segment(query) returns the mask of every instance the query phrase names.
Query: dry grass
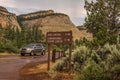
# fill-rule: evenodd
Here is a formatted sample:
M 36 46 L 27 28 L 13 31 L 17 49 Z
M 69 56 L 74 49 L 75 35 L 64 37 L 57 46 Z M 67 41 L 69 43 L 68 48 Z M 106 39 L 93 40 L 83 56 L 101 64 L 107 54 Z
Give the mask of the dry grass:
M 45 63 L 35 63 L 29 64 L 23 67 L 20 71 L 20 76 L 21 76 L 20 80 L 73 80 L 74 74 L 68 74 L 68 72 L 55 72 L 55 76 L 56 75 L 54 78 L 50 77 L 48 72 L 47 69 L 47 63 L 43 62 Z M 52 67 L 53 69 L 54 63 L 51 62 L 51 69 Z
M 5 53 L 0 53 L 0 56 L 6 56 L 17 55 L 14 53 L 3 52 Z

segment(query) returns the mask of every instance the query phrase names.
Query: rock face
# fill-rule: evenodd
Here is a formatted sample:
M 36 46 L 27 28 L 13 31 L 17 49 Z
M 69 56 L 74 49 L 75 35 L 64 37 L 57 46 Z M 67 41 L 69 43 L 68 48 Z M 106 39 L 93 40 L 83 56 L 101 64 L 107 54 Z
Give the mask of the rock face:
M 39 27 L 39 30 L 40 28 L 45 35 L 48 32 L 66 31 L 72 31 L 73 33 L 73 39 L 76 40 L 74 39 L 79 39 L 83 37 L 85 37 L 89 39 L 90 38 L 86 32 L 87 31 L 82 31 L 77 28 L 71 21 L 69 17 L 70 16 L 68 16 L 65 14 L 60 13 L 56 13 L 52 10 L 40 11 L 32 13 L 20 15 L 16 17 L 16 15 L 12 13 L 8 12 L 6 8 L 0 6 L 0 26 L 2 26 L 2 28 L 6 28 L 7 26 L 14 27 L 16 30 L 16 28 L 21 29 L 20 26 L 23 27 L 27 28 L 31 27 L 35 27 L 35 26 Z
M 12 13 L 8 12 L 6 8 L 0 6 L 0 25 L 2 28 L 6 28 L 8 26 L 14 27 L 16 30 L 16 28 L 20 29 L 20 27 L 17 21 L 16 15 Z
M 81 33 L 83 35 L 85 35 L 83 36 L 91 40 L 92 38 L 93 40 L 93 38 L 92 34 L 88 33 L 86 27 L 84 26 L 77 26 L 77 27 Z
M 54 13 L 54 11 L 53 10 L 49 10 L 47 11 L 41 11 L 33 13 L 26 14 L 18 16 L 18 20 L 21 26 L 27 27 L 42 26 L 47 26 L 45 25 L 50 26 L 57 26 L 55 27 L 60 26 L 74 26 L 67 15 L 59 13 Z
M 81 39 L 79 38 L 87 36 L 83 34 L 81 34 L 83 33 L 76 28 L 76 27 L 71 21 L 69 17 L 69 16 L 66 15 L 61 13 L 56 13 L 52 10 L 47 10 L 49 11 L 41 11 L 33 13 L 26 14 L 18 16 L 18 21 L 20 25 L 27 28 L 37 26 L 39 26 L 39 30 L 40 28 L 45 35 L 47 33 L 45 32 L 50 32 L 65 31 L 72 31 L 73 33 L 73 37 L 74 41 L 76 39 Z

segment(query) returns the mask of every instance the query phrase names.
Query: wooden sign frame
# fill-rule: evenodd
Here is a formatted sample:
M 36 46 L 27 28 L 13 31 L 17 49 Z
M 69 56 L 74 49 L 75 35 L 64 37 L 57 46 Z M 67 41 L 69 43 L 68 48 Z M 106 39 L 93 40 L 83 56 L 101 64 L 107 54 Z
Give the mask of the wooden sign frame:
M 46 42 L 48 45 L 48 65 L 47 70 L 50 70 L 50 46 L 54 44 L 57 45 L 58 44 L 69 45 L 69 71 L 71 68 L 71 60 L 72 46 L 72 40 L 73 36 L 72 35 L 72 31 L 64 31 L 62 32 L 47 32 L 46 37 Z

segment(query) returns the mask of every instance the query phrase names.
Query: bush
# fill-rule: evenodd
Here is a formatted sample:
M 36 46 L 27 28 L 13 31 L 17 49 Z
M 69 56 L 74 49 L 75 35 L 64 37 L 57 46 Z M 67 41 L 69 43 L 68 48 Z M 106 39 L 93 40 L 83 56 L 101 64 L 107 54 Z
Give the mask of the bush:
M 110 77 L 111 76 L 105 76 L 107 75 L 103 73 L 103 69 L 99 66 L 101 65 L 95 64 L 97 63 L 93 60 L 89 58 L 87 61 L 86 59 L 86 61 L 83 68 L 80 70 L 80 72 L 76 78 L 76 80 L 111 80 Z
M 50 69 L 48 73 L 51 78 L 55 78 L 56 76 L 55 71 L 52 69 Z
M 63 56 L 62 61 L 60 61 L 56 63 L 55 62 L 54 70 L 59 71 L 67 71 L 69 66 L 69 57 L 64 57 Z
M 85 46 L 79 46 L 81 47 L 77 47 L 74 51 L 72 55 L 72 61 L 75 63 L 83 64 L 85 60 L 86 60 L 89 55 L 90 50 Z
M 112 76 L 114 79 L 115 80 L 119 79 L 117 78 L 120 77 L 120 64 L 115 64 L 117 65 L 114 65 L 111 69 Z
M 5 46 L 3 41 L 1 39 L 0 41 L 0 52 L 4 52 Z
M 116 64 L 120 64 L 120 50 L 116 48 L 118 47 L 114 46 L 116 45 L 112 45 L 111 48 L 111 54 L 108 56 L 107 61 L 108 62 L 110 66 L 112 66 Z
M 118 50 L 120 51 L 119 48 L 120 50 L 120 44 L 118 44 L 116 45 Z
M 120 75 L 119 76 L 120 72 L 120 52 L 119 47 L 118 49 L 119 44 L 115 45 L 106 44 L 102 47 L 100 47 L 97 49 L 91 50 L 87 48 L 85 49 L 86 48 L 82 49 L 84 48 L 79 48 L 75 51 L 73 56 L 74 66 L 75 68 L 74 69 L 78 74 L 75 79 L 78 80 L 118 80 Z M 89 54 L 87 54 L 85 53 L 89 52 Z M 84 55 L 82 54 L 83 52 L 84 54 Z
M 6 41 L 5 48 L 5 50 L 9 52 L 18 53 L 18 49 L 14 44 L 14 43 L 10 41 Z
M 91 48 L 92 46 L 92 42 L 84 37 L 83 38 L 75 40 L 74 44 L 76 45 L 74 46 L 78 46 L 77 47 L 81 45 L 87 46 L 87 47 Z
M 108 43 L 106 44 L 102 47 L 98 46 L 100 47 L 96 50 L 102 60 L 106 60 L 108 55 L 111 54 L 111 47 Z
M 63 71 L 64 67 L 64 62 L 62 61 L 60 61 L 56 63 L 54 67 L 55 70 L 58 71 Z

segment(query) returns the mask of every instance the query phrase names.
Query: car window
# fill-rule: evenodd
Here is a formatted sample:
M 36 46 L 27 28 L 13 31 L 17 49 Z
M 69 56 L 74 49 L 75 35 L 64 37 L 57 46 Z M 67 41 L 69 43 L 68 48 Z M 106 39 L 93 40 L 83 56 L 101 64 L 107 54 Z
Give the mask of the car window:
M 34 44 L 29 44 L 26 46 L 34 46 Z
M 36 46 L 33 48 L 37 49 L 42 48 L 40 46 Z
M 41 44 L 37 44 L 36 46 L 41 46 Z
M 32 48 L 34 47 L 35 48 L 43 48 L 45 47 L 41 44 L 30 44 L 25 47 Z
M 33 48 L 35 45 L 33 44 L 29 44 L 25 47 Z
M 29 46 L 25 46 L 28 48 L 33 48 L 33 46 L 27 45 Z

